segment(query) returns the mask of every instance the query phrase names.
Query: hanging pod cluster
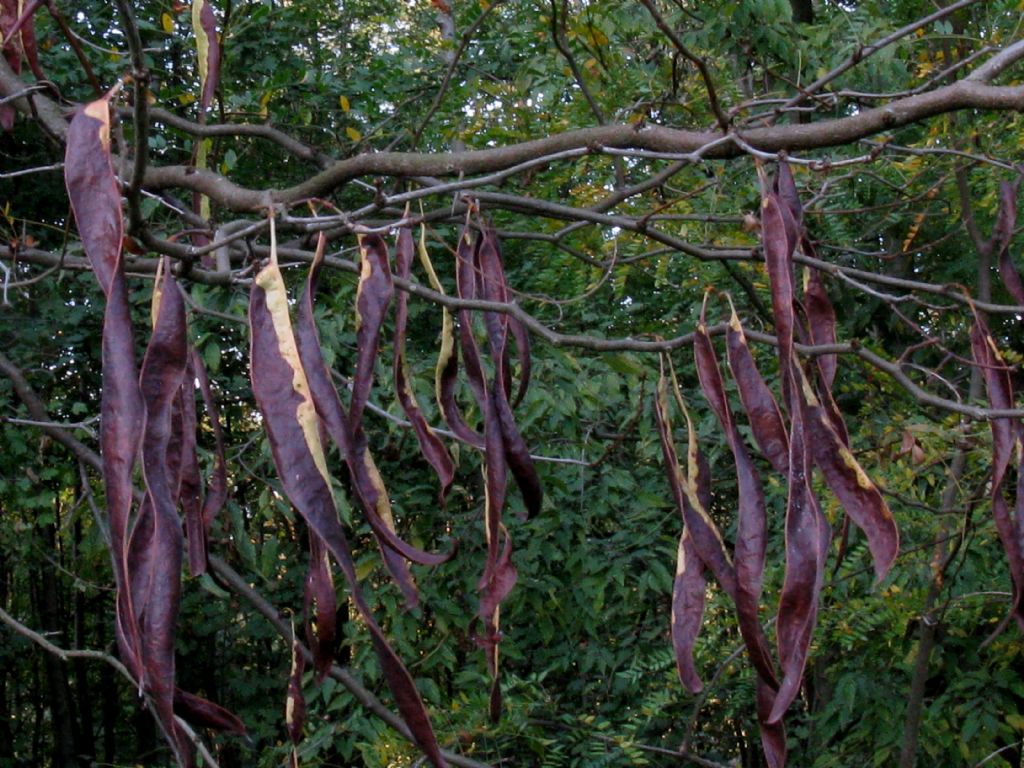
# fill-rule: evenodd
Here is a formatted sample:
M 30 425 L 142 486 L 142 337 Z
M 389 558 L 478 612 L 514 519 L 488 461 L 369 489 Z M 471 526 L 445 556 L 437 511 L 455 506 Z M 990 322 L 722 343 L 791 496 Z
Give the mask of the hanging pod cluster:
M 998 536 L 1007 556 L 1012 582 L 1011 612 L 1020 629 L 1024 632 L 1024 423 L 1021 419 L 996 418 L 989 421 L 993 442 L 993 463 L 991 485 L 992 512 Z M 1015 401 L 1010 372 L 988 327 L 982 312 L 972 303 L 973 323 L 971 329 L 971 348 L 974 361 L 981 373 L 991 407 L 998 409 L 1013 409 Z M 1017 218 L 1016 200 L 1019 178 L 1014 182 L 1000 182 L 999 205 L 993 233 L 985 245 L 989 253 L 997 256 L 1000 275 L 1007 290 L 1018 305 L 1024 305 L 1024 283 L 1009 254 L 1009 246 Z M 1015 484 L 1010 478 L 1011 462 L 1016 462 L 1017 479 Z
M 386 245 L 376 234 L 361 237 L 359 247 L 362 268 L 356 302 L 359 321 L 357 360 L 349 409 L 344 408 L 323 356 L 312 310 L 327 239 L 321 235 L 293 332 L 287 294 L 277 260 L 273 220 L 271 216 L 271 259 L 253 281 L 249 311 L 251 338 L 250 356 L 253 391 L 266 427 L 274 459 L 286 495 L 310 527 L 310 571 L 306 583 L 306 603 L 316 602 L 316 634 L 306 624 L 318 676 L 326 675 L 333 660 L 335 597 L 329 554 L 342 569 L 355 604 L 369 630 L 386 679 L 402 715 L 418 743 L 434 764 L 444 765 L 425 707 L 407 670 L 390 645 L 370 609 L 357 580 L 353 557 L 335 505 L 346 501 L 333 493 L 321 433 L 334 440 L 345 462 L 353 493 L 379 544 L 386 567 L 411 606 L 419 599 L 407 562 L 436 565 L 452 557 L 425 552 L 406 543 L 396 534 L 389 496 L 369 450 L 362 420 L 372 385 L 373 365 L 379 350 L 382 323 L 393 292 Z M 297 655 L 289 688 L 289 732 L 294 740 L 301 732 L 301 673 Z M 424 421 L 424 433 L 430 445 L 441 453 L 428 453 L 442 481 L 442 495 L 451 481 L 453 469 L 446 452 Z M 413 418 L 423 418 L 411 397 L 406 412 Z
M 865 534 L 879 581 L 888 573 L 900 549 L 897 527 L 885 500 L 850 451 L 845 424 L 830 392 L 837 372 L 835 355 L 821 355 L 805 364 L 795 356 L 795 340 L 821 345 L 835 342 L 835 314 L 817 274 L 808 275 L 801 300 L 796 297 L 793 255 L 798 248 L 811 255 L 813 247 L 803 227 L 801 207 L 789 168 L 781 163 L 776 179 L 762 191 L 762 243 L 770 285 L 784 410 L 759 372 L 736 311 L 732 309 L 726 336 L 727 360 L 756 444 L 773 469 L 786 478 L 785 576 L 777 607 L 775 655 L 765 635 L 759 614 L 765 558 L 767 513 L 762 481 L 729 406 L 718 358 L 705 323 L 706 300 L 694 338 L 694 357 L 701 389 L 722 428 L 735 461 L 738 493 L 736 540 L 731 554 L 709 512 L 711 482 L 684 399 L 667 355 L 663 355 L 655 409 L 670 488 L 683 521 L 673 593 L 671 631 L 680 679 L 691 693 L 703 688 L 692 654 L 703 617 L 706 571 L 710 573 L 733 602 L 742 639 L 756 675 L 756 708 L 766 760 L 774 768 L 785 765 L 786 743 L 782 719 L 799 692 L 815 624 L 832 530 L 810 485 L 815 465 L 849 517 Z M 683 414 L 688 434 L 685 471 L 680 465 L 673 440 L 670 407 L 673 398 Z
M 152 329 L 141 368 L 136 365 L 134 338 L 122 253 L 123 229 L 119 187 L 111 164 L 109 95 L 80 108 L 69 126 L 65 164 L 66 184 L 85 252 L 106 298 L 102 343 L 101 447 L 110 544 L 116 588 L 116 635 L 120 656 L 145 696 L 181 764 L 192 765 L 194 747 L 174 718 L 177 714 L 199 725 L 244 735 L 243 723 L 223 708 L 175 687 L 175 630 L 179 606 L 184 545 L 182 516 L 188 535 L 188 562 L 194 576 L 205 571 L 207 535 L 214 518 L 227 497 L 227 480 L 220 426 L 212 393 L 201 359 L 189 343 L 183 298 L 167 264 L 156 277 L 152 305 Z M 204 492 L 196 450 L 197 420 L 195 390 L 197 380 L 215 436 L 216 458 Z M 133 488 L 133 472 L 140 457 L 145 491 L 137 495 Z
M 311 554 L 306 603 L 317 605 L 316 634 L 307 628 L 320 676 L 330 667 L 333 642 L 334 593 L 328 552 L 338 563 L 348 582 L 352 598 L 366 623 L 397 705 L 419 746 L 435 765 L 444 764 L 423 703 L 407 670 L 391 648 L 362 595 L 336 505 L 345 501 L 334 497 L 321 434 L 328 434 L 341 452 L 354 497 L 376 537 L 387 570 L 411 607 L 419 597 L 408 564 L 439 565 L 455 553 L 433 554 L 407 544 L 396 531 L 389 495 L 370 451 L 363 418 L 372 390 L 374 364 L 380 355 L 382 327 L 395 294 L 388 246 L 378 234 L 359 236 L 360 276 L 356 297 L 357 351 L 349 406 L 344 408 L 323 356 L 313 312 L 319 274 L 324 262 L 326 238 L 321 234 L 293 331 L 285 286 L 277 261 L 274 222 L 270 217 L 271 259 L 254 279 L 249 310 L 252 382 L 256 402 L 263 417 L 283 489 L 310 527 Z M 529 372 L 529 353 L 523 328 L 506 314 L 485 311 L 483 319 L 492 363 L 490 381 L 477 343 L 471 311 L 459 310 L 458 345 L 454 320 L 445 308 L 436 386 L 440 410 L 455 436 L 482 452 L 486 490 L 484 516 L 487 547 L 477 618 L 485 629 L 476 639 L 484 647 L 492 680 L 490 714 L 497 720 L 501 707 L 498 667 L 499 608 L 515 581 L 509 534 L 502 521 L 509 471 L 519 484 L 528 513 L 539 512 L 542 491 L 527 448 L 515 424 L 511 408 L 525 394 Z M 396 397 L 412 425 L 422 454 L 438 476 L 442 507 L 456 471 L 450 455 L 421 412 L 410 383 L 405 354 L 407 295 L 401 292 L 396 301 L 392 368 Z M 480 224 L 475 239 L 468 220 L 455 254 L 458 298 L 507 302 L 507 288 L 499 247 L 493 230 Z M 456 400 L 460 349 L 464 358 L 467 379 L 482 418 L 483 434 L 466 423 Z M 408 280 L 416 248 L 411 231 L 400 229 L 394 249 L 395 272 Z M 295 681 L 302 664 L 296 660 L 289 692 L 289 731 L 294 739 L 301 733 L 301 689 Z M 425 233 L 420 232 L 419 258 L 435 290 L 443 290 L 425 248 Z M 508 336 L 520 359 L 520 379 L 514 400 Z
M 703 688 L 693 651 L 703 619 L 708 573 L 733 602 L 742 639 L 756 676 L 756 708 L 766 759 L 773 768 L 786 764 L 785 714 L 799 693 L 814 630 L 832 531 L 811 485 L 815 467 L 852 522 L 865 536 L 878 580 L 886 577 L 899 551 L 898 529 L 883 496 L 853 456 L 845 423 L 833 397 L 838 357 L 828 352 L 803 361 L 796 355 L 796 342 L 822 347 L 836 343 L 836 316 L 818 272 L 808 271 L 798 294 L 793 253 L 814 255 L 791 171 L 784 163 L 762 191 L 762 245 L 770 287 L 780 383 L 778 398 L 761 375 L 734 307 L 726 331 L 726 366 L 734 381 L 757 449 L 785 482 L 785 574 L 778 600 L 774 645 L 760 621 L 769 517 L 761 475 L 728 399 L 720 361 L 706 324 L 707 298 L 692 342 L 699 384 L 732 452 L 737 479 L 736 540 L 730 549 L 711 515 L 711 477 L 670 359 L 662 355 L 655 413 L 671 493 L 683 521 L 672 600 L 671 634 L 681 681 L 693 693 Z M 245 726 L 224 708 L 176 688 L 174 647 L 184 559 L 195 576 L 206 570 L 208 531 L 228 492 L 222 433 L 210 381 L 189 339 L 183 296 L 167 262 L 155 280 L 148 345 L 138 366 L 122 250 L 124 239 L 120 189 L 110 161 L 110 94 L 76 111 L 68 130 L 64 177 L 83 245 L 105 298 L 102 346 L 101 449 L 116 597 L 115 628 L 120 656 L 148 701 L 181 766 L 194 764 L 193 746 L 176 718 L 243 735 Z M 269 214 L 270 258 L 253 280 L 249 309 L 251 384 L 284 492 L 309 527 L 309 564 L 304 586 L 305 633 L 320 680 L 329 672 L 337 639 L 335 563 L 368 630 L 396 704 L 418 746 L 435 767 L 446 765 L 422 700 L 408 671 L 385 637 L 360 587 L 338 506 L 349 502 L 334 490 L 324 440 L 337 445 L 345 487 L 373 532 L 384 566 L 410 607 L 420 600 L 409 563 L 440 566 L 457 551 L 429 552 L 400 537 L 389 494 L 373 456 L 364 424 L 386 321 L 394 303 L 392 370 L 394 394 L 410 422 L 422 455 L 437 476 L 442 509 L 456 473 L 452 457 L 417 405 L 406 358 L 407 292 L 395 293 L 395 277 L 408 282 L 416 257 L 435 292 L 446 293 L 429 258 L 423 228 L 417 245 L 409 227 L 400 228 L 392 251 L 377 233 L 359 236 L 360 277 L 356 294 L 357 346 L 350 397 L 343 403 L 326 363 L 313 314 L 327 240 L 321 235 L 294 321 L 278 260 L 273 213 Z M 434 377 L 438 408 L 453 435 L 481 454 L 485 492 L 483 518 L 486 549 L 472 631 L 491 675 L 490 716 L 497 721 L 502 707 L 499 668 L 502 605 L 516 581 L 511 538 L 504 520 L 510 475 L 522 495 L 525 517 L 539 513 L 543 499 L 539 478 L 513 414 L 530 385 L 530 348 L 526 327 L 508 310 L 509 294 L 498 237 L 472 204 L 454 250 L 455 301 L 443 301 L 440 352 Z M 1024 630 L 1024 425 L 1019 418 L 991 419 L 994 466 L 991 487 L 993 515 L 1013 578 L 1013 615 Z M 971 350 L 994 409 L 1014 408 L 1011 377 L 982 313 L 972 304 Z M 1003 183 L 995 229 L 988 243 L 1008 292 L 1024 306 L 1024 284 L 1007 251 L 1016 219 L 1016 184 Z M 4 56 L 36 67 L 29 4 L 19 20 L 5 1 L 0 4 L 0 29 L 9 40 Z M 204 110 L 212 98 L 217 76 L 215 21 L 207 3 L 195 3 L 193 18 L 200 36 Z M 293 744 L 302 739 L 304 658 L 294 637 L 285 722 Z M 216 457 L 204 482 L 197 457 L 197 384 L 214 436 Z M 673 439 L 672 402 L 683 415 L 687 435 L 685 460 L 681 462 Z M 463 377 L 479 419 L 467 420 L 457 397 Z M 143 491 L 133 488 L 133 472 L 141 464 Z
M 153 290 L 151 335 L 141 367 L 137 367 L 122 249 L 124 234 L 119 187 L 111 164 L 109 94 L 77 111 L 69 129 L 65 170 L 67 186 L 83 245 L 106 298 L 102 345 L 103 377 L 101 443 L 116 596 L 116 633 L 120 654 L 150 704 L 181 766 L 194 765 L 194 748 L 174 717 L 180 715 L 199 725 L 244 735 L 244 725 L 228 711 L 175 687 L 175 637 L 185 545 L 192 574 L 206 570 L 207 531 L 228 493 L 222 434 L 209 381 L 200 358 L 189 344 L 184 301 L 169 264 L 162 265 Z M 370 450 L 364 424 L 384 322 L 395 296 L 389 248 L 380 235 L 359 236 L 360 276 L 356 297 L 357 351 L 349 407 L 343 405 L 323 356 L 313 306 L 327 241 L 321 234 L 294 325 L 278 260 L 274 220 L 270 215 L 271 257 L 253 280 L 249 308 L 251 383 L 284 492 L 308 525 L 310 557 L 304 592 L 305 629 L 318 679 L 329 673 L 336 641 L 336 599 L 332 560 L 341 568 L 398 708 L 418 746 L 435 766 L 445 765 L 425 707 L 408 670 L 391 647 L 362 592 L 338 507 L 348 502 L 334 492 L 323 439 L 336 443 L 351 493 L 376 538 L 387 571 L 411 607 L 420 599 L 408 564 L 440 565 L 456 552 L 433 553 L 414 547 L 398 535 L 389 494 Z M 539 479 L 511 412 L 527 390 L 530 369 L 528 339 L 523 325 L 503 312 L 482 313 L 490 365 L 477 347 L 473 312 L 459 309 L 458 326 L 445 308 L 435 386 L 440 409 L 456 437 L 482 452 L 486 492 L 484 522 L 487 543 L 475 637 L 484 650 L 492 682 L 490 713 L 497 720 L 501 707 L 499 672 L 500 607 L 516 580 L 510 537 L 502 520 L 510 472 L 521 490 L 527 515 L 539 512 L 542 496 Z M 508 292 L 500 249 L 493 229 L 468 219 L 455 252 L 458 298 L 507 303 Z M 456 472 L 452 458 L 421 412 L 411 385 L 405 354 L 408 297 L 403 291 L 395 300 L 393 377 L 396 396 L 413 427 L 421 452 L 438 477 L 442 508 Z M 293 743 L 301 739 L 305 707 L 302 694 L 303 659 L 295 640 L 287 695 L 286 726 Z M 196 382 L 207 410 L 217 446 L 211 477 L 203 484 L 196 452 Z M 480 431 L 466 423 L 457 401 L 460 350 L 481 421 Z M 417 249 L 409 229 L 401 229 L 394 250 L 395 272 L 408 280 Z M 442 291 L 421 235 L 417 254 L 434 288 Z M 133 472 L 141 458 L 143 493 L 133 490 Z M 519 361 L 519 379 L 513 396 L 512 348 Z

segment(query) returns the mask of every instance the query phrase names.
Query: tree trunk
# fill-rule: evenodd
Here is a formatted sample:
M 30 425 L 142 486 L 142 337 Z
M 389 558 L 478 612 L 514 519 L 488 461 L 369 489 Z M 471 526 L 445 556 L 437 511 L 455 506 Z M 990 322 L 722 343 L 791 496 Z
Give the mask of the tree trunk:
M 74 717 L 67 671 L 64 663 L 54 655 L 43 652 L 43 662 L 48 702 L 53 733 L 53 767 L 58 768 L 73 768 L 76 764 Z M 68 624 L 61 612 L 57 581 L 52 564 L 44 563 L 38 568 L 35 588 L 36 608 L 42 629 L 58 645 L 67 645 L 62 630 Z M 56 525 L 51 523 L 43 527 L 42 534 L 45 551 L 56 553 Z
M 33 713 L 31 747 L 31 756 L 30 765 L 40 765 L 44 764 L 43 751 L 43 723 L 45 711 L 39 676 L 39 664 L 33 664 L 31 685 L 27 702 L 22 705 L 26 707 L 31 706 Z
M 10 675 L 14 668 L 8 659 L 6 653 L 1 653 L 0 658 L 0 764 L 6 764 L 13 761 L 13 735 L 11 731 L 11 710 L 8 704 L 7 684 Z M 4 558 L 0 558 L 0 607 L 8 610 L 8 572 Z
M 931 653 L 936 645 L 939 622 L 932 612 L 944 586 L 944 573 L 956 550 L 955 545 L 951 551 L 947 540 L 949 527 L 948 523 L 939 527 L 935 537 L 933 560 L 933 576 L 922 612 L 918 640 L 918 647 L 908 695 L 899 768 L 914 768 L 924 707 L 924 696 L 929 670 Z M 978 254 L 976 273 L 976 290 L 979 301 L 987 302 L 991 300 L 991 248 L 982 238 L 974 220 L 964 173 L 961 169 L 956 175 L 963 205 L 963 221 Z M 966 464 L 966 450 L 960 447 L 954 455 L 941 501 L 941 510 L 944 520 L 948 520 L 955 503 Z M 981 376 L 977 367 L 972 367 L 968 397 L 973 403 L 983 394 Z
M 922 615 L 918 643 L 918 648 L 907 701 L 903 739 L 899 763 L 899 768 L 913 768 L 915 763 L 924 703 L 924 694 L 929 672 L 931 651 L 935 648 L 938 622 L 930 616 L 928 610 L 932 607 L 939 592 L 936 582 L 932 582 L 926 601 L 926 610 Z
M 80 761 L 87 766 L 92 764 L 95 753 L 93 712 L 91 704 L 92 699 L 88 676 L 88 662 L 84 659 L 77 659 L 73 661 L 76 700 L 79 704 L 78 712 L 80 725 L 76 750 Z M 80 649 L 88 647 L 86 620 L 88 610 L 85 594 L 80 590 L 75 590 L 74 595 L 74 647 Z M 73 555 L 76 562 L 78 546 L 81 539 L 81 523 L 77 519 L 73 528 Z
M 813 0 L 790 0 L 791 7 L 792 11 L 793 21 L 797 23 L 813 24 L 814 20 Z
M 114 765 L 116 754 L 116 725 L 119 712 L 118 692 L 113 669 L 110 665 L 104 664 L 99 671 L 100 678 L 103 757 L 106 764 Z

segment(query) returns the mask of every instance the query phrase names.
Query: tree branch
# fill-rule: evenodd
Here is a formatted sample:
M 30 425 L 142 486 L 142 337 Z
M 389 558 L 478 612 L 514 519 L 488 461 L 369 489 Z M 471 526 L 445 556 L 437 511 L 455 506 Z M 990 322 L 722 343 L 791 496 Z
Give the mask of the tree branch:
M 212 124 L 202 124 L 188 119 L 161 108 L 149 108 L 150 122 L 154 124 L 164 124 L 198 137 L 227 137 L 240 136 L 258 138 L 280 146 L 295 157 L 325 168 L 336 162 L 335 158 L 309 146 L 269 124 L 230 123 Z M 132 109 L 120 108 L 118 112 L 123 118 L 132 115 Z
M 341 160 L 329 168 L 300 183 L 285 189 L 251 189 L 236 184 L 216 172 L 184 166 L 148 167 L 144 183 L 147 189 L 181 188 L 204 194 L 224 207 L 236 211 L 250 211 L 324 196 L 353 179 L 368 176 L 454 176 L 496 172 L 546 154 L 594 146 L 682 153 L 698 152 L 713 144 L 703 156 L 708 159 L 726 159 L 741 156 L 745 151 L 734 143 L 720 143 L 721 134 L 649 125 L 618 124 L 573 130 L 498 148 L 448 153 L 384 152 L 368 153 Z M 941 114 L 965 109 L 1024 110 L 1024 86 L 992 86 L 971 77 L 926 93 L 911 96 L 847 117 L 813 123 L 756 128 L 744 132 L 744 142 L 762 152 L 794 152 L 838 146 Z M 68 128 L 58 106 L 46 96 L 35 94 L 14 99 L 13 105 L 28 116 L 32 114 L 31 98 L 41 123 L 53 134 L 63 139 Z M 25 86 L 5 61 L 0 60 L 0 95 L 6 96 L 21 91 Z M 1005 50 L 1003 63 L 1024 54 L 1024 41 Z

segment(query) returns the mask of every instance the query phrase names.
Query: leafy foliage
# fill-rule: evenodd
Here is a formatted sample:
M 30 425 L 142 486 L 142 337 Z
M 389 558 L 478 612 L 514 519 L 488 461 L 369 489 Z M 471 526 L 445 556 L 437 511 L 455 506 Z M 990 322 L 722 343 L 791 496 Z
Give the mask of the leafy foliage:
M 0 3 L 0 153 L 2 304 L 0 366 L 0 764 L 191 763 L 197 743 L 220 765 L 673 765 L 1011 765 L 1020 760 L 1024 692 L 1019 677 L 1024 568 L 1019 389 L 1021 282 L 1015 264 L 1020 45 L 1017 2 L 811 4 L 800 0 L 717 0 L 707 3 L 194 2 L 116 4 Z M 60 660 L 48 642 L 101 654 Z

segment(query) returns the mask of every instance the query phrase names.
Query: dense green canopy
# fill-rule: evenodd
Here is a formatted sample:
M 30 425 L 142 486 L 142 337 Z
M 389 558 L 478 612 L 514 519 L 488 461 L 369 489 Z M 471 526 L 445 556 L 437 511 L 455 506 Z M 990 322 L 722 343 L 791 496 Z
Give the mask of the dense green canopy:
M 0 765 L 170 765 L 196 759 L 228 766 L 460 765 L 469 766 L 773 766 L 771 705 L 784 677 L 793 685 L 783 736 L 790 766 L 1018 766 L 1024 752 L 1024 479 L 1017 409 L 1024 289 L 1017 274 L 1016 201 L 1024 133 L 1024 39 L 1017 0 L 867 0 L 413 1 L 197 0 L 193 3 L 0 0 L 0 510 Z M 791 442 L 777 455 L 766 447 L 727 343 L 731 302 Z M 170 715 L 173 686 L 224 707 L 243 722 L 248 736 L 218 732 L 179 699 Z M 670 627 L 675 615 L 701 627 L 691 657 L 703 691 L 683 687 Z M 764 585 L 742 606 L 759 558 L 747 514 L 764 493 Z M 406 668 L 430 718 L 417 726 L 394 665 L 388 647 Z M 342 529 L 367 603 L 361 607 L 343 574 Z M 320 236 L 326 255 L 314 300 L 302 299 Z M 813 520 L 830 537 L 822 560 L 798 520 Z M 889 569 L 881 525 L 889 510 L 900 533 Z M 454 344 L 459 372 L 434 379 L 446 340 Z M 310 307 L 326 369 L 302 338 Z M 188 435 L 194 435 L 200 483 L 188 491 Z M 760 632 L 770 673 L 750 661 Z M 808 479 L 794 479 L 805 430 Z M 339 420 L 320 394 L 334 382 Z M 670 362 L 690 424 L 674 401 Z M 430 757 L 430 728 L 446 757 Z

